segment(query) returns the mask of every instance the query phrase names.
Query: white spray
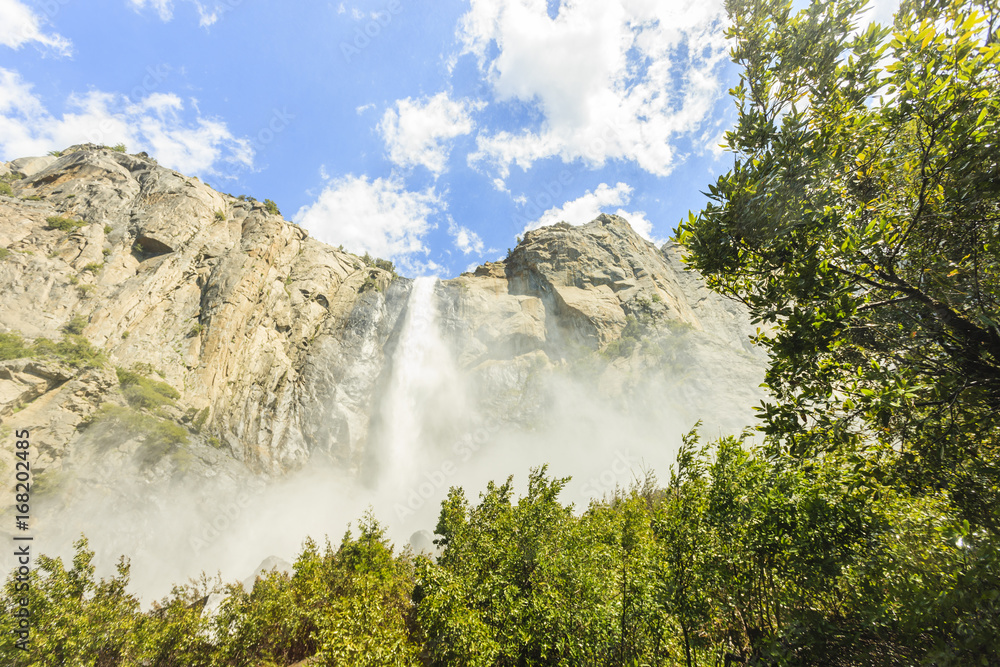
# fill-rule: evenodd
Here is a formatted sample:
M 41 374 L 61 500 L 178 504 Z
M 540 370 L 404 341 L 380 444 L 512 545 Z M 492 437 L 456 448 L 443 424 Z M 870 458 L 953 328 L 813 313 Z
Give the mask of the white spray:
M 435 295 L 436 277 L 421 277 L 414 281 L 400 338 L 392 359 L 392 373 L 383 407 L 385 426 L 382 448 L 382 472 L 380 482 L 385 490 L 398 490 L 413 484 L 424 463 L 433 452 L 436 434 L 431 432 L 433 425 L 464 409 L 458 389 L 458 372 L 448 348 L 441 336 Z

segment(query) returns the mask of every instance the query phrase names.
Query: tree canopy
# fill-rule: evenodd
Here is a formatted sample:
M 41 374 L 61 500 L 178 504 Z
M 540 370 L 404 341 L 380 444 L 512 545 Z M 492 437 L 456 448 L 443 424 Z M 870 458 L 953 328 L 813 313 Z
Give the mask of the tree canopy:
M 730 0 L 732 57 L 744 70 L 733 91 L 739 118 L 725 140 L 736 161 L 732 169 L 708 189 L 711 203 L 679 228 L 692 262 L 718 290 L 741 299 L 765 328 L 759 339 L 772 354 L 766 384 L 774 394 L 761 416 L 774 446 L 800 456 L 828 452 L 863 452 L 866 463 L 915 487 L 946 487 L 969 521 L 998 535 L 1000 400 L 1000 94 L 1000 56 L 995 3 L 934 0 L 902 3 L 893 30 L 875 25 L 858 29 L 862 0 L 820 2 L 793 16 L 790 2 Z

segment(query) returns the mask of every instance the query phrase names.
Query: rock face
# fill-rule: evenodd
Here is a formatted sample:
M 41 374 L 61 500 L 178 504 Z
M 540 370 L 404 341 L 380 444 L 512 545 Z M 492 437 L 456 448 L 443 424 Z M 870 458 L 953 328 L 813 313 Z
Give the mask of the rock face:
M 712 418 L 723 427 L 737 429 L 751 421 L 750 406 L 758 401 L 765 357 L 749 340 L 754 330 L 741 306 L 708 290 L 698 275 L 683 269 L 679 247 L 668 244 L 661 249 L 640 237 L 622 217 L 604 214 L 592 222 L 578 227 L 563 223 L 529 232 L 503 263 L 489 263 L 442 285 L 446 329 L 462 366 L 480 379 L 481 397 L 493 397 L 497 414 L 526 414 L 537 397 L 531 386 L 548 372 L 583 370 L 587 383 L 609 399 L 628 403 L 655 386 L 663 401 L 690 414 L 691 419 Z
M 380 391 L 391 372 L 391 353 L 405 314 L 411 283 L 358 257 L 322 244 L 257 201 L 231 197 L 144 158 L 89 145 L 70 148 L 58 157 L 26 158 L 0 165 L 0 175 L 13 187 L 13 196 L 0 196 L 0 334 L 0 418 L 5 426 L 29 427 L 40 448 L 35 470 L 57 480 L 60 472 L 99 460 L 127 460 L 153 475 L 280 474 L 321 458 L 351 472 L 364 467 Z M 622 218 L 604 215 L 585 226 L 560 224 L 530 232 L 504 262 L 489 263 L 435 287 L 442 334 L 471 383 L 476 409 L 528 424 L 545 408 L 544 379 L 574 373 L 614 400 L 626 402 L 655 385 L 659 397 L 700 415 L 705 409 L 702 394 L 712 396 L 721 423 L 745 424 L 763 372 L 763 355 L 749 344 L 750 323 L 738 306 L 708 291 L 694 274 L 683 271 L 676 246 L 657 247 L 638 236 Z M 12 466 L 13 452 L 3 451 L 3 462 Z
M 37 441 L 49 443 L 37 464 L 37 470 L 58 469 L 87 419 L 104 403 L 125 404 L 113 367 L 139 369 L 155 381 L 163 381 L 180 394 L 165 416 L 187 427 L 195 446 L 211 441 L 254 471 L 278 472 L 299 466 L 312 456 L 327 456 L 345 467 L 357 466 L 367 427 L 368 404 L 383 360 L 382 350 L 405 303 L 407 284 L 347 253 L 310 239 L 306 231 L 267 211 L 263 204 L 222 195 L 196 179 L 159 167 L 151 160 L 94 147 L 74 147 L 58 158 L 21 159 L 5 165 L 22 179 L 13 181 L 14 197 L 0 197 L 0 246 L 6 249 L 0 264 L 0 331 L 15 332 L 27 339 L 58 339 L 76 317 L 83 337 L 107 356 L 104 369 L 78 369 L 41 363 L 9 362 L 0 370 L 1 411 L 24 407 L 18 423 L 37 413 Z M 69 392 L 77 399 L 66 407 L 60 395 Z

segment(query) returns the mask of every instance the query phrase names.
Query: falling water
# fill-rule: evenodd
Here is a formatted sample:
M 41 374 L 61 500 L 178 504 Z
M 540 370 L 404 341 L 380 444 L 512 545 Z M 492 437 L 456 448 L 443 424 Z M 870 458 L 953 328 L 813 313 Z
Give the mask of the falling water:
M 383 408 L 385 427 L 383 445 L 382 483 L 398 489 L 412 483 L 421 464 L 433 450 L 436 428 L 458 407 L 458 376 L 454 362 L 441 336 L 435 299 L 436 278 L 424 277 L 415 280 L 410 294 L 405 321 L 392 361 L 392 373 Z

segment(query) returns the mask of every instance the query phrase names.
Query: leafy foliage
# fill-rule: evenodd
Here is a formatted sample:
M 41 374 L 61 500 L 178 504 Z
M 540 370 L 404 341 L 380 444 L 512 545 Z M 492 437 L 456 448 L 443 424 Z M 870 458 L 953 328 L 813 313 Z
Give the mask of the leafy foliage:
M 87 223 L 83 221 L 75 219 L 57 216 L 50 216 L 46 218 L 46 228 L 68 232 L 75 231 L 87 225 Z
M 269 199 L 265 198 L 263 203 L 266 211 L 274 215 L 281 215 L 280 211 L 276 203 Z
M 879 447 L 899 475 L 915 485 L 946 484 L 972 521 L 1000 532 L 994 511 L 998 501 L 1000 425 L 1000 249 L 998 200 L 1000 175 L 995 147 L 1000 136 L 1000 52 L 991 32 L 992 8 L 965 2 L 903 3 L 891 42 L 885 29 L 874 26 L 855 36 L 851 31 L 861 3 L 847 0 L 815 4 L 793 18 L 787 2 L 733 3 L 733 57 L 745 70 L 735 91 L 740 120 L 726 140 L 737 159 L 734 169 L 709 188 L 713 203 L 681 228 L 695 265 L 718 288 L 743 300 L 758 319 L 773 325 L 773 333 L 760 337 L 773 356 L 767 382 L 776 397 L 763 411 L 766 432 L 790 452 L 809 453 L 841 447 Z M 882 70 L 878 64 L 888 54 L 893 62 Z
M 180 397 L 180 393 L 167 383 L 151 379 L 133 370 L 128 370 L 118 367 L 116 373 L 124 396 L 129 405 L 135 408 L 150 410 L 157 413 L 163 406 L 172 405 Z
M 8 333 L 0 333 L 0 361 L 11 359 L 47 357 L 56 358 L 74 367 L 80 368 L 101 366 L 107 361 L 102 352 L 91 345 L 84 337 L 70 333 L 66 334 L 61 341 L 56 342 L 43 338 L 36 339 L 33 343 L 26 342 L 20 334 L 13 332 Z

